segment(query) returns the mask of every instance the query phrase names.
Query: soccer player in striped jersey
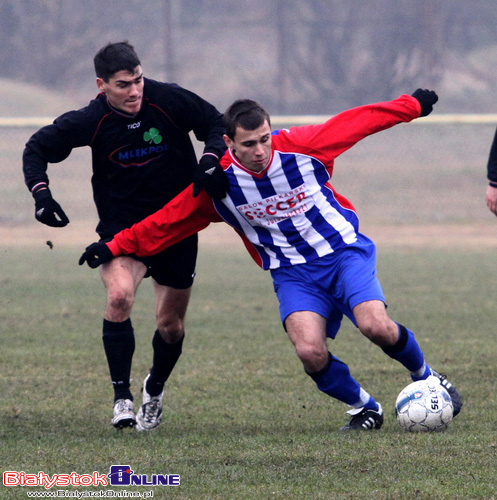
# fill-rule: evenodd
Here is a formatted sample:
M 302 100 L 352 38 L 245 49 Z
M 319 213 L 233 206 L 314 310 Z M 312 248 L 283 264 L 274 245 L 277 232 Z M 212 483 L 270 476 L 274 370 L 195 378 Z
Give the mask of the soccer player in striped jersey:
M 252 257 L 264 269 L 270 271 L 279 302 L 282 323 L 306 372 L 322 392 L 350 406 L 350 419 L 342 430 L 379 429 L 383 422 L 383 411 L 380 403 L 353 378 L 347 365 L 328 350 L 327 338 L 336 338 L 343 316 L 348 317 L 368 339 L 405 367 L 414 381 L 435 374 L 450 392 L 457 415 L 463 405 L 458 392 L 446 378 L 430 368 L 414 335 L 408 328 L 393 321 L 387 314 L 385 297 L 376 275 L 376 251 L 374 242 L 359 231 L 359 221 L 353 205 L 333 188 L 331 181 L 335 158 L 365 137 L 398 124 L 429 114 L 438 98 L 434 91 L 418 89 L 412 95 L 403 95 L 395 100 L 357 107 L 338 114 L 322 124 L 272 131 L 269 114 L 257 103 L 250 100 L 238 100 L 230 106 L 224 116 L 226 128 L 225 142 L 229 148 L 220 162 L 229 179 L 230 188 L 224 199 L 214 200 L 204 193 L 194 199 L 191 186 L 157 212 L 130 228 L 116 234 L 112 242 L 91 244 L 80 259 L 80 265 L 86 261 L 93 268 L 121 254 L 151 255 L 204 228 L 212 222 L 225 221 L 239 233 Z

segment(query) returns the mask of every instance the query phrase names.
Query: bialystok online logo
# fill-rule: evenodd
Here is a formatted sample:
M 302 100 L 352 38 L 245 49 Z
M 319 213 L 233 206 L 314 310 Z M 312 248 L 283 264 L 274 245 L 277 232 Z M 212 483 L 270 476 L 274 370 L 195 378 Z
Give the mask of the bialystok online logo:
M 3 473 L 3 485 L 9 487 L 19 486 L 36 487 L 43 487 L 48 490 L 54 487 L 76 486 L 80 487 L 101 486 L 180 486 L 180 475 L 174 474 L 135 474 L 129 465 L 112 465 L 108 475 L 102 474 L 95 472 L 91 474 L 78 474 L 74 471 L 69 474 L 54 474 L 51 476 L 43 472 L 36 474 L 14 471 L 7 471 Z
M 153 474 L 149 476 L 145 475 L 136 475 L 130 468 L 130 466 L 116 465 L 111 465 L 108 477 L 112 486 L 179 486 L 180 484 L 180 475 L 174 474 L 163 475 L 161 474 Z

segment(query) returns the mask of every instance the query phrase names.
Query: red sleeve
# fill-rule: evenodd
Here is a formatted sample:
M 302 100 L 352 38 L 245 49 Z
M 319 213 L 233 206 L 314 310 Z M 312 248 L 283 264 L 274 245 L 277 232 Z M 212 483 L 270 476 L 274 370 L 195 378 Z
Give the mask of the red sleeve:
M 275 139 L 280 144 L 290 148 L 297 146 L 299 152 L 315 157 L 327 165 L 332 165 L 335 158 L 367 136 L 386 129 L 403 122 L 408 122 L 420 116 L 421 108 L 418 99 L 408 95 L 402 95 L 396 100 L 371 104 L 350 109 L 334 116 L 322 124 L 293 127 L 288 131 L 281 131 Z
M 187 237 L 192 235 L 207 227 L 212 222 L 219 222 L 223 220 L 216 211 L 211 198 L 202 190 L 196 198 L 193 197 L 193 185 L 190 185 L 162 208 L 128 229 L 123 230 L 115 235 L 112 241 L 107 244 L 114 256 L 126 254 L 134 254 L 138 256 L 148 256 L 156 254 Z

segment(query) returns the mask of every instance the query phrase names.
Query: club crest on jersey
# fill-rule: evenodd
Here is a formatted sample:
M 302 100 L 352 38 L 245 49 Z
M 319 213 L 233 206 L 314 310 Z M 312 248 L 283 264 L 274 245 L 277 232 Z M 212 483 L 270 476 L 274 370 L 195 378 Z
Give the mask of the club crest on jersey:
M 305 183 L 297 188 L 284 193 L 278 194 L 264 199 L 241 205 L 236 207 L 246 220 L 261 226 L 271 226 L 284 220 L 306 212 L 311 208 L 311 205 L 306 197 L 305 188 Z

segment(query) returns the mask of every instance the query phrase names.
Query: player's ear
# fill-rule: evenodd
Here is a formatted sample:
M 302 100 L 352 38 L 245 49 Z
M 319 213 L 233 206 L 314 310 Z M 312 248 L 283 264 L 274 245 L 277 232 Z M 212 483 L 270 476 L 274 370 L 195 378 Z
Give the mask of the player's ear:
M 103 93 L 105 93 L 104 87 L 104 83 L 105 83 L 103 79 L 99 77 L 96 78 L 96 83 L 99 90 Z
M 223 136 L 223 140 L 224 139 L 226 145 L 228 148 L 233 149 L 234 145 L 234 143 L 232 139 L 228 137 L 225 133 Z

